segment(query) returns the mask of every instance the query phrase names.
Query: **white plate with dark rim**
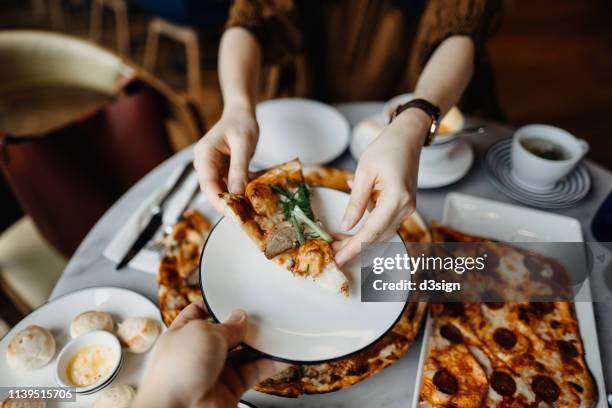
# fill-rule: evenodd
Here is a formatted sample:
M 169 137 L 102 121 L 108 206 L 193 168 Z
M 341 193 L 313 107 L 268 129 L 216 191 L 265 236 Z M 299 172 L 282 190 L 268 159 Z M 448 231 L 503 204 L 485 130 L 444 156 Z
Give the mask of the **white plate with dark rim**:
M 251 162 L 253 166 L 259 168 L 268 168 L 298 157 L 305 163 L 323 164 L 332 161 L 343 153 L 348 147 L 350 135 L 350 126 L 348 121 L 336 108 L 318 101 L 299 98 L 279 98 L 259 103 L 256 108 L 256 115 L 259 127 L 259 140 Z
M 74 316 L 84 311 L 95 310 L 109 312 L 117 323 L 129 317 L 145 317 L 157 321 L 161 331 L 164 327 L 159 310 L 155 304 L 145 297 L 131 290 L 115 287 L 94 287 L 84 289 L 66 294 L 44 304 L 32 312 L 10 330 L 0 341 L 0 384 L 5 387 L 15 386 L 26 387 L 57 387 L 55 371 L 58 353 L 70 339 L 70 324 Z M 56 353 L 51 361 L 46 365 L 38 369 L 29 371 L 17 371 L 9 367 L 6 358 L 6 348 L 11 338 L 25 327 L 33 324 L 42 326 L 50 330 L 56 340 Z M 119 384 L 127 384 L 136 388 L 140 383 L 143 374 L 146 361 L 150 353 L 136 354 L 125 352 L 123 359 L 122 366 L 113 382 Z M 48 402 L 47 407 L 61 407 L 90 406 L 96 397 L 96 392 L 88 395 L 76 395 L 76 402 Z M 0 401 L 6 396 L 0 394 Z
M 508 243 L 535 242 L 583 242 L 583 237 L 580 223 L 574 218 L 541 211 L 458 193 L 449 193 L 446 197 L 441 223 L 468 234 L 495 239 Z M 592 302 L 579 301 L 574 303 L 580 331 L 585 350 L 585 360 L 596 382 L 599 394 L 598 408 L 607 408 L 603 371 Z M 421 350 L 412 406 L 416 408 L 418 404 L 424 364 L 429 351 L 429 342 L 433 320 L 428 313 Z M 587 278 L 576 297 L 580 299 L 589 299 L 591 294 L 589 278 Z
M 306 279 L 295 277 L 289 272 L 266 258 L 246 234 L 228 218 L 223 218 L 216 224 L 204 246 L 200 266 L 200 280 L 206 303 L 212 317 L 218 321 L 224 321 L 234 309 L 241 308 L 250 315 L 249 324 L 244 345 L 270 358 L 291 363 L 319 363 L 347 357 L 371 345 L 387 333 L 399 319 L 405 306 L 404 302 L 389 302 L 361 303 L 360 298 L 360 258 L 356 257 L 342 268 L 350 281 L 349 297 L 330 292 Z M 326 188 L 311 188 L 312 208 L 330 232 L 339 231 L 341 219 L 349 197 L 346 193 Z M 397 234 L 392 241 L 402 242 Z

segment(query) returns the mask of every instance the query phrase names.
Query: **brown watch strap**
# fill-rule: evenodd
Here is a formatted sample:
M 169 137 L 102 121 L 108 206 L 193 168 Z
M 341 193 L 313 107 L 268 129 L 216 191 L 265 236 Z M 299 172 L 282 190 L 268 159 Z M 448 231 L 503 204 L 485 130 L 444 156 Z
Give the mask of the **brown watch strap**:
M 432 125 L 424 142 L 424 146 L 429 146 L 432 142 L 436 132 L 438 123 L 441 113 L 440 108 L 439 108 L 428 101 L 424 99 L 414 99 L 406 103 L 399 105 L 394 111 L 391 116 L 390 123 L 400 114 L 407 109 L 412 108 L 417 108 L 429 115 L 432 120 Z

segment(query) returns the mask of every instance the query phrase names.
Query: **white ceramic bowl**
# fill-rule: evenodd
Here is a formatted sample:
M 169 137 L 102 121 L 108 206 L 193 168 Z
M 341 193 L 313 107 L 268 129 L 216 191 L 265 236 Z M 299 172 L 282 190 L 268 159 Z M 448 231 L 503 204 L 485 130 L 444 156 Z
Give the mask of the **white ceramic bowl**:
M 355 126 L 352 132 L 350 151 L 355 160 L 358 160 L 370 143 L 374 141 L 379 135 L 381 133 L 385 126 L 381 117 L 377 113 L 364 119 Z
M 56 380 L 59 385 L 64 387 L 75 388 L 75 392 L 79 394 L 88 394 L 99 391 L 111 383 L 118 373 L 121 367 L 123 360 L 123 351 L 119 340 L 111 333 L 104 331 L 92 331 L 75 338 L 63 347 L 58 356 L 56 366 Z M 98 345 L 107 346 L 112 349 L 114 354 L 112 364 L 112 368 L 107 376 L 88 386 L 82 387 L 75 387 L 68 378 L 67 371 L 68 365 L 76 352 L 85 347 L 91 345 Z
M 463 129 L 465 122 L 463 115 L 457 107 L 452 107 L 442 119 L 438 133 L 431 144 L 434 145 L 448 143 L 457 139 L 456 133 Z M 414 98 L 412 93 L 406 93 L 394 97 L 385 103 L 382 114 L 385 124 L 389 123 L 392 114 L 399 105 L 407 102 Z

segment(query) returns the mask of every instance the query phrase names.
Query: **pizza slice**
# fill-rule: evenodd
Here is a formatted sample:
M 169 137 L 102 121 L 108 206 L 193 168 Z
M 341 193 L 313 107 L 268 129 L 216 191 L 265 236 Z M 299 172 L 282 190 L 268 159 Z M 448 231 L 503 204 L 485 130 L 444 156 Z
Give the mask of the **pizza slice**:
M 312 209 L 310 201 L 310 191 L 306 185 L 299 160 L 295 159 L 267 171 L 248 183 L 244 195 L 225 193 L 219 194 L 225 206 L 224 215 L 229 217 L 243 229 L 268 259 L 272 260 L 297 276 L 309 279 L 328 290 L 348 296 L 348 280 L 335 263 L 330 245 L 332 239 L 318 220 Z

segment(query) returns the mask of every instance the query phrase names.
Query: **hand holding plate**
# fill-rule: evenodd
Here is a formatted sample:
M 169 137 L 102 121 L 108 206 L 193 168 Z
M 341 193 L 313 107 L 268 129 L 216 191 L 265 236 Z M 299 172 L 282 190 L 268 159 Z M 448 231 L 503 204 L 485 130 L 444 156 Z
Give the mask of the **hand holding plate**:
M 170 327 L 160 338 L 155 347 L 141 387 L 135 401 L 134 407 L 166 406 L 180 407 L 199 406 L 237 406 L 240 397 L 253 385 L 275 374 L 289 365 L 261 359 L 249 360 L 234 358 L 231 350 L 236 348 L 245 337 L 247 325 L 247 316 L 244 311 L 236 310 L 223 324 L 214 324 L 206 320 L 209 316 L 201 303 L 193 303 L 183 310 Z

